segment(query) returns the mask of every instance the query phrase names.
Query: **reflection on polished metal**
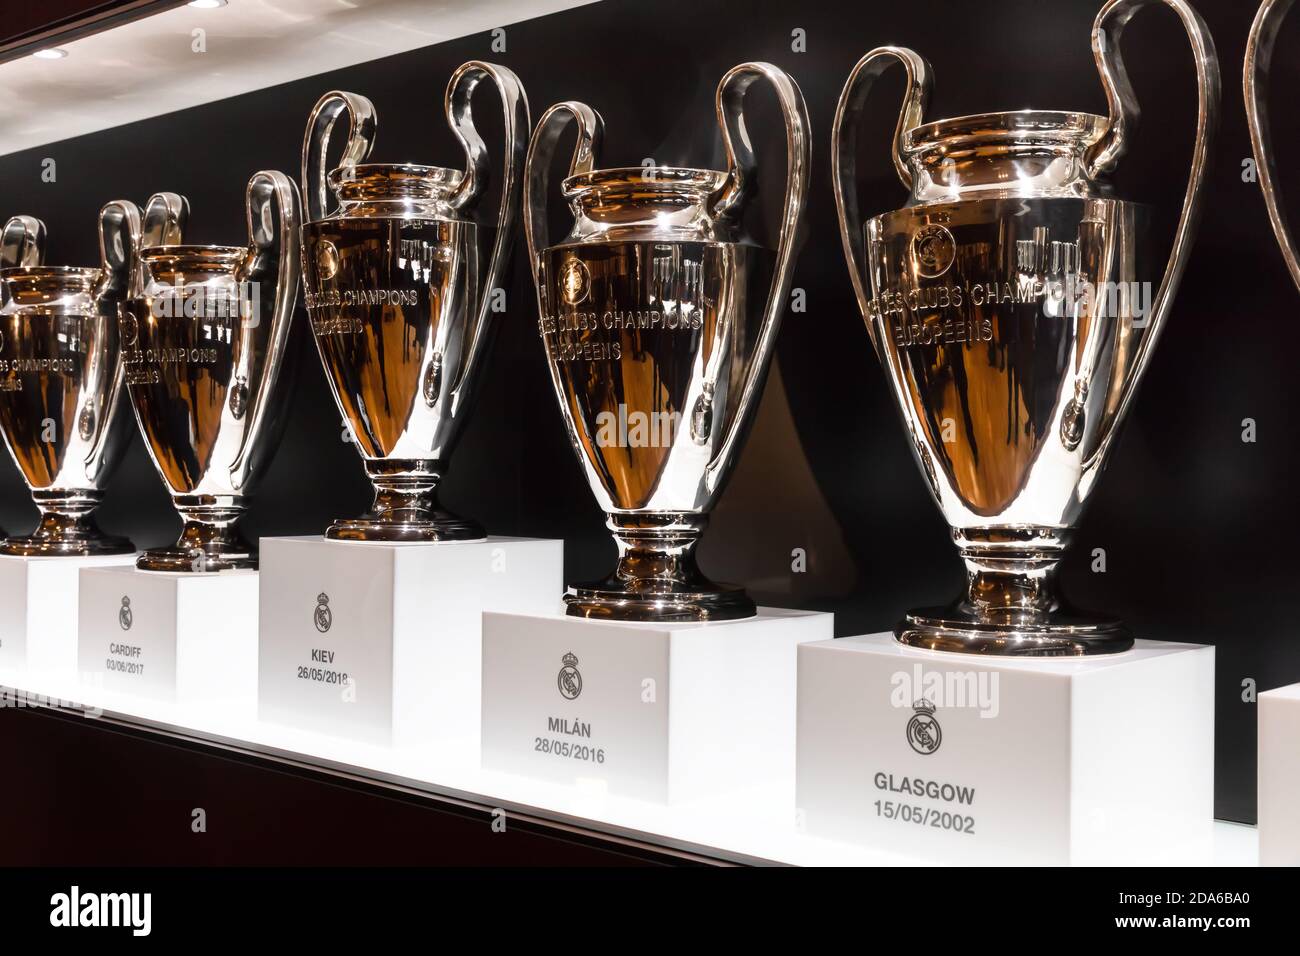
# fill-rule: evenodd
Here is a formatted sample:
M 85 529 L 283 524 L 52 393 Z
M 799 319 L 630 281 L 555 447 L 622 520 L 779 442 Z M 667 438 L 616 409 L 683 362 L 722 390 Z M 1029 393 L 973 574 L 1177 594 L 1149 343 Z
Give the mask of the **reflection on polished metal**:
M 252 176 L 245 195 L 250 245 L 241 247 L 172 244 L 144 247 L 140 253 L 144 284 L 123 313 L 120 332 L 127 388 L 148 452 L 168 488 L 185 525 L 174 547 L 146 550 L 137 560 L 137 567 L 147 571 L 206 572 L 257 568 L 257 554 L 235 527 L 278 442 L 285 418 L 282 383 L 293 371 L 286 367 L 288 335 L 298 288 L 300 206 L 297 188 L 283 172 L 263 171 Z
M 603 127 L 599 116 L 582 102 L 564 102 L 551 107 L 540 121 L 529 152 L 525 203 L 526 231 L 539 299 L 539 329 L 569 436 L 619 549 L 617 569 L 607 580 L 569 588 L 565 601 L 569 615 L 627 620 L 698 621 L 751 617 L 756 608 L 742 588 L 712 583 L 697 569 L 695 551 L 710 510 L 721 492 L 758 403 L 787 296 L 803 215 L 809 167 L 809 124 L 801 92 L 789 75 L 767 63 L 745 63 L 731 70 L 718 86 L 716 104 L 729 166 L 727 172 L 671 167 L 594 170 Z M 741 108 L 746 90 L 759 78 L 774 87 L 784 116 L 788 169 L 776 255 L 741 236 L 741 216 L 756 167 Z M 547 242 L 545 204 L 552 156 L 569 119 L 577 125 L 577 142 L 563 191 L 575 219 L 570 235 L 553 246 Z
M 137 253 L 144 236 L 173 240 L 183 226 L 185 201 L 174 194 L 159 194 L 151 199 L 143 216 L 133 203 L 121 200 L 106 204 L 99 216 L 101 266 L 97 268 L 41 266 L 44 226 L 28 216 L 11 219 L 3 229 L 0 288 L 0 432 L 27 482 L 42 518 L 33 534 L 0 541 L 0 553 L 23 556 L 84 556 L 128 553 L 134 548 L 125 538 L 104 536 L 92 517 L 128 437 L 129 419 L 120 413 L 119 398 L 123 374 L 118 335 L 120 309 L 139 279 Z
M 1282 203 L 1271 142 L 1270 124 L 1266 104 L 1267 88 L 1274 46 L 1280 26 L 1295 0 L 1264 0 L 1251 27 L 1246 50 L 1243 79 L 1244 97 L 1252 146 L 1261 187 L 1274 233 L 1294 282 L 1300 287 L 1300 260 Z
M 432 166 L 362 164 L 372 149 L 377 124 L 373 107 L 363 96 L 331 91 L 319 100 L 308 122 L 302 157 L 302 184 L 307 216 L 302 244 L 305 299 L 313 334 L 334 395 L 376 491 L 373 509 L 361 518 L 338 520 L 326 531 L 329 538 L 371 541 L 461 541 L 485 538 L 478 523 L 441 510 L 435 493 L 472 402 L 473 392 L 504 296 L 501 285 L 512 244 L 529 123 L 526 95 L 517 77 L 505 67 L 474 61 L 457 68 L 444 96 L 447 121 L 467 156 L 465 172 Z M 494 171 L 469 109 L 472 93 L 482 79 L 492 80 L 503 103 L 505 156 Z M 329 139 L 336 121 L 346 114 L 350 127 L 340 166 L 325 176 Z M 477 209 L 489 177 L 499 177 L 501 196 L 495 220 Z M 337 197 L 338 207 L 328 212 L 328 189 Z
M 1133 636 L 1121 622 L 1082 614 L 1062 601 L 1056 569 L 1167 319 L 1199 219 L 1206 162 L 1217 121 L 1220 78 L 1212 41 L 1200 16 L 1182 0 L 1162 0 L 1178 14 L 1194 49 L 1199 106 L 1190 175 L 1169 261 L 1162 279 L 1144 228 L 1146 207 L 1113 198 L 1106 177 L 1123 153 L 1137 109 L 1120 57 L 1120 32 L 1136 10 L 1159 0 L 1110 0 L 1097 15 L 1092 42 L 1111 116 L 1027 110 L 921 123 L 930 83 L 929 65 L 911 50 L 884 46 L 857 63 L 840 97 L 833 133 L 834 184 L 844 246 L 859 303 L 918 458 L 966 565 L 968 587 L 952 606 L 914 611 L 895 630 L 900 643 L 933 649 L 1008 655 L 1108 654 L 1130 648 Z M 856 196 L 857 125 L 871 84 L 893 62 L 903 65 L 909 85 L 893 143 L 893 162 L 911 197 L 904 208 L 862 222 Z

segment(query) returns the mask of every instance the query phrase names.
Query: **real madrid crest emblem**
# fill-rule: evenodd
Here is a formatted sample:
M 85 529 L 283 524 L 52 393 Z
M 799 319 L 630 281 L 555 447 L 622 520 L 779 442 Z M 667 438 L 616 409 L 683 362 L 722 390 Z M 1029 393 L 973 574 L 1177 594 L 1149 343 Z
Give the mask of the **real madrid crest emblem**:
M 917 753 L 925 755 L 933 753 L 938 750 L 942 740 L 942 730 L 934 715 L 936 708 L 932 702 L 926 699 L 921 699 L 913 703 L 914 715 L 909 719 L 906 729 L 906 734 L 909 744 Z
M 579 660 L 572 652 L 566 652 L 562 658 L 562 665 L 557 678 L 557 685 L 562 696 L 569 700 L 574 700 L 579 696 L 582 690 L 582 677 L 577 668 Z
M 125 631 L 130 630 L 133 624 L 133 613 L 130 606 L 131 602 L 129 596 L 123 596 L 121 600 L 121 604 L 118 615 L 118 621 L 121 629 Z
M 313 618 L 316 629 L 322 633 L 328 632 L 332 625 L 332 614 L 329 604 L 329 595 L 323 592 L 318 595 L 318 602 L 314 612 Z

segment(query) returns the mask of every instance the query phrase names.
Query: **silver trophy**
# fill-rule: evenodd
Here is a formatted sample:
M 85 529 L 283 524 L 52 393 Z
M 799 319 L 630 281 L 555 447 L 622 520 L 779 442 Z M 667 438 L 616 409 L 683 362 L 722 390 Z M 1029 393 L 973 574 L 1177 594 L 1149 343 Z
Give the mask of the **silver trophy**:
M 1295 0 L 1265 0 L 1258 11 L 1249 33 L 1244 64 L 1243 84 L 1247 117 L 1259 181 L 1274 234 L 1294 282 L 1300 287 L 1300 260 L 1283 206 L 1271 142 L 1270 125 L 1266 106 L 1267 84 L 1277 33 Z
M 299 284 L 299 196 L 293 181 L 278 171 L 262 171 L 252 176 L 245 194 L 249 246 L 155 245 L 141 249 L 142 285 L 123 311 L 120 336 L 128 392 L 146 447 L 185 524 L 174 547 L 146 550 L 137 560 L 137 568 L 150 571 L 209 572 L 257 567 L 256 550 L 235 527 L 278 442 L 286 416 L 286 400 L 280 382 L 286 375 L 288 336 Z
M 912 50 L 882 46 L 856 64 L 839 100 L 833 132 L 834 185 L 844 249 L 861 309 L 921 466 L 966 565 L 967 587 L 952 605 L 913 611 L 894 630 L 900 643 L 933 649 L 1007 655 L 1104 654 L 1128 649 L 1134 639 L 1122 621 L 1080 613 L 1064 602 L 1057 585 L 1057 566 L 1097 480 L 1169 313 L 1199 221 L 1206 163 L 1217 122 L 1220 77 L 1211 38 L 1200 16 L 1184 0 L 1163 0 L 1180 18 L 1193 47 L 1199 107 L 1190 176 L 1169 261 L 1161 274 L 1145 230 L 1146 207 L 1114 197 L 1106 178 L 1124 152 L 1138 110 L 1120 58 L 1120 34 L 1136 10 L 1160 0 L 1110 0 L 1097 15 L 1091 41 L 1111 115 L 1031 110 L 922 121 L 932 76 L 928 64 Z M 893 143 L 893 164 L 910 195 L 905 207 L 862 221 L 856 192 L 857 128 L 865 99 L 876 77 L 894 63 L 904 67 L 908 87 Z
M 92 517 L 129 436 L 129 419 L 120 407 L 123 366 L 118 334 L 123 306 L 140 283 L 138 251 L 144 240 L 159 245 L 179 241 L 187 206 L 182 197 L 163 193 L 152 197 L 143 216 L 135 204 L 121 199 L 105 206 L 99 215 L 100 267 L 42 266 L 45 226 L 31 217 L 15 217 L 4 226 L 0 246 L 0 432 L 31 491 L 41 517 L 34 533 L 0 541 L 0 553 L 19 556 L 84 556 L 121 554 L 135 550 L 126 538 L 105 536 Z
M 443 541 L 484 539 L 485 532 L 476 522 L 453 515 L 438 507 L 436 489 L 473 401 L 473 392 L 500 305 L 497 292 L 512 245 L 529 124 L 527 100 L 518 78 L 505 67 L 474 61 L 457 68 L 448 85 L 444 104 L 449 125 L 466 152 L 466 170 L 406 164 L 364 164 L 374 142 L 377 121 L 371 101 L 352 93 L 330 92 L 319 100 L 308 122 L 302 157 L 303 196 L 306 209 L 302 246 L 305 301 L 313 335 L 332 389 L 376 492 L 372 511 L 358 518 L 338 520 L 326 531 L 329 538 L 374 541 Z M 494 171 L 471 114 L 470 101 L 475 87 L 488 78 L 502 99 L 506 154 Z M 350 127 L 340 166 L 327 174 L 326 160 L 332 128 L 346 115 Z M 501 198 L 495 218 L 480 214 L 477 207 L 490 174 L 501 177 Z
M 726 482 L 761 395 L 788 292 L 803 217 L 809 170 L 809 123 L 800 89 L 786 73 L 768 63 L 745 63 L 728 72 L 717 89 L 716 109 L 728 161 L 727 171 L 670 167 L 595 169 L 603 126 L 598 115 L 582 102 L 557 103 L 542 117 L 530 146 L 525 184 L 526 231 L 538 294 L 539 328 L 556 394 L 572 444 L 617 544 L 619 563 L 604 581 L 570 587 L 564 601 L 569 615 L 625 620 L 693 621 L 751 617 L 756 608 L 742 588 L 709 581 L 697 568 L 695 550 L 712 508 Z M 784 118 L 789 167 L 775 253 L 742 235 L 740 219 L 757 172 L 742 109 L 745 92 L 760 78 L 775 89 Z M 578 138 L 563 191 L 575 220 L 568 236 L 553 245 L 547 239 L 545 206 L 550 169 L 560 135 L 572 119 Z

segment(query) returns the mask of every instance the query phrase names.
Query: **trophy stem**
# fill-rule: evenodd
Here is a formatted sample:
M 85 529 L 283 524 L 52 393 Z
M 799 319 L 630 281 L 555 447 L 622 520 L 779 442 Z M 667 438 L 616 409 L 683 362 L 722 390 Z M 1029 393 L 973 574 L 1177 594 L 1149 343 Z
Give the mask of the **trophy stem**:
M 210 573 L 233 570 L 255 570 L 259 566 L 256 548 L 248 542 L 236 526 L 247 508 L 242 498 L 211 499 L 194 496 L 177 496 L 174 502 L 184 522 L 182 532 L 175 545 L 169 548 L 145 550 L 136 561 L 137 569 L 148 571 L 187 573 Z
M 1065 547 L 1064 538 L 1058 538 L 1037 550 L 1031 547 L 1001 548 L 986 541 L 975 543 L 967 537 L 959 545 L 966 568 L 967 582 L 964 603 L 980 615 L 992 615 L 1002 611 L 1012 611 L 1025 617 L 1050 615 L 1061 609 L 1058 587 L 1059 562 Z
M 607 515 L 607 524 L 614 536 L 619 554 L 616 571 L 604 581 L 569 587 L 565 600 L 568 615 L 628 621 L 682 622 L 727 620 L 754 616 L 757 608 L 740 587 L 712 582 L 700 572 L 696 562 L 695 552 L 709 516 L 695 513 L 614 513 Z
M 434 460 L 371 459 L 366 461 L 366 468 L 375 490 L 374 503 L 370 511 L 358 518 L 337 520 L 325 533 L 329 539 L 377 542 L 459 542 L 484 540 L 487 534 L 477 522 L 456 516 L 439 507 L 436 491 L 443 469 L 442 462 Z
M 1038 527 L 954 529 L 954 537 L 966 566 L 967 582 L 963 595 L 949 607 L 914 610 L 894 630 L 899 643 L 936 650 L 1011 656 L 1059 656 L 1108 654 L 1128 650 L 1134 642 L 1130 630 L 1118 620 L 1095 617 L 1072 610 L 1060 596 L 1057 572 L 1070 536 L 1069 529 Z
M 105 556 L 131 553 L 135 547 L 127 538 L 104 535 L 92 517 L 104 494 L 98 491 L 59 489 L 42 489 L 33 492 L 33 499 L 41 514 L 38 526 L 30 535 L 6 538 L 0 545 L 0 554 L 27 557 L 72 557 Z

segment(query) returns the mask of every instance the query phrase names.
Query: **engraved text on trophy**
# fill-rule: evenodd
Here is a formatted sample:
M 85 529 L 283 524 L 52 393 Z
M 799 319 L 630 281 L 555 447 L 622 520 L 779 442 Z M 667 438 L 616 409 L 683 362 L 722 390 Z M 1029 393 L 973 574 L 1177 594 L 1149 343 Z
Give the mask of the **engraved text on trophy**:
M 86 380 L 97 373 L 95 356 L 109 330 L 109 320 L 95 315 L 32 311 L 8 325 L 0 345 L 0 391 L 5 397 L 0 403 L 0 425 L 9 438 L 14 457 L 32 487 L 48 487 L 60 470 L 70 440 L 80 433 Z
M 387 218 L 344 218 L 308 223 L 304 228 L 305 299 L 311 326 L 334 392 L 366 457 L 433 457 L 435 452 L 445 452 L 443 432 L 450 434 L 452 415 L 412 416 L 415 402 L 432 410 L 449 400 L 450 391 L 460 383 L 457 375 L 442 375 L 442 369 L 460 370 L 470 340 L 462 334 L 479 285 L 477 246 L 490 231 L 468 223 Z
M 553 247 L 545 253 L 539 333 L 566 402 L 565 413 L 589 463 L 617 508 L 644 508 L 654 501 L 655 490 L 674 482 L 674 462 L 690 459 L 698 482 L 698 460 L 707 461 L 732 414 L 759 317 L 746 304 L 760 301 L 772 273 L 763 269 L 771 255 L 756 248 L 727 243 L 629 241 Z

